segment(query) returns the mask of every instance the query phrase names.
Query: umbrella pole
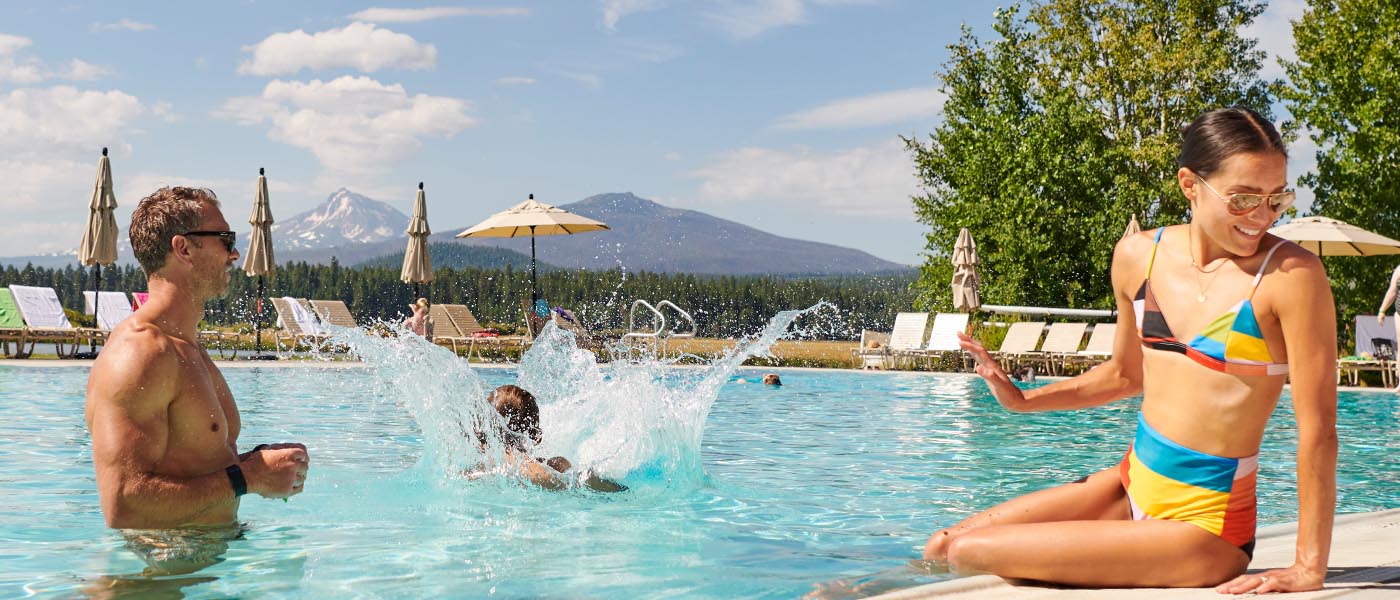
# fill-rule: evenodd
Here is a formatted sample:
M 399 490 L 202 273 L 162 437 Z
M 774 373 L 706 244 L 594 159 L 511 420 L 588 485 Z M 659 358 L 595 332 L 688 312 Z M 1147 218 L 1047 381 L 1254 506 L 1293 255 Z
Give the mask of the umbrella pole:
M 261 355 L 260 321 L 262 314 L 262 301 L 264 290 L 264 279 L 262 275 L 259 275 L 255 311 L 256 311 L 255 324 L 255 355 Z
M 416 303 L 416 299 L 420 296 L 419 291 L 420 293 L 419 283 L 414 281 L 413 286 L 413 294 L 414 298 L 411 300 Z
M 532 313 L 536 310 L 535 306 L 538 301 L 537 279 L 536 272 L 536 250 L 534 232 L 536 227 L 532 225 L 530 228 L 531 234 L 531 271 L 532 293 L 530 310 Z
M 96 284 L 94 298 L 94 322 L 95 328 L 101 328 L 99 306 L 100 302 L 101 280 L 101 263 L 95 264 Z M 95 335 L 90 338 L 90 352 L 95 353 Z

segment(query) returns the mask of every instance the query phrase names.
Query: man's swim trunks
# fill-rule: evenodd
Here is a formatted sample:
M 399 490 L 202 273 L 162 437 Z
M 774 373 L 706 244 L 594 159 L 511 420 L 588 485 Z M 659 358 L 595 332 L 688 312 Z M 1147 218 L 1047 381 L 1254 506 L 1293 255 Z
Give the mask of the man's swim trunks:
M 1186 522 L 1197 526 L 1239 547 L 1252 557 L 1256 524 L 1256 477 L 1258 466 L 1258 455 L 1240 459 L 1219 457 L 1189 449 L 1168 439 L 1150 427 L 1140 413 L 1136 438 L 1120 466 L 1120 479 L 1129 499 L 1134 519 L 1160 519 Z

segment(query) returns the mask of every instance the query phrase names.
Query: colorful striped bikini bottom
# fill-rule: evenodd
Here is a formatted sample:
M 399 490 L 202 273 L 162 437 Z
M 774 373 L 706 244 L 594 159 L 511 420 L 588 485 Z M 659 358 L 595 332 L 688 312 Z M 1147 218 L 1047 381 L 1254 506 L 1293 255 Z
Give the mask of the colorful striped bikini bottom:
M 1134 520 L 1157 519 L 1187 522 L 1218 536 L 1252 555 L 1256 526 L 1256 478 L 1259 455 L 1239 459 L 1214 456 L 1187 448 L 1168 439 L 1150 427 L 1140 413 L 1138 431 L 1134 442 L 1120 465 L 1120 479 L 1129 499 Z

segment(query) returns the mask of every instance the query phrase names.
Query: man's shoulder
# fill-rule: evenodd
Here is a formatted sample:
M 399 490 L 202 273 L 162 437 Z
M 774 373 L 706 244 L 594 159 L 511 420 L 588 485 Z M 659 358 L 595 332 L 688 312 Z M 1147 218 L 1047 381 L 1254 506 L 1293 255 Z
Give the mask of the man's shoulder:
M 105 367 L 114 368 L 133 373 L 147 372 L 167 368 L 177 362 L 176 340 L 149 320 L 132 317 L 123 321 L 110 334 L 98 361 L 94 366 L 94 370 Z

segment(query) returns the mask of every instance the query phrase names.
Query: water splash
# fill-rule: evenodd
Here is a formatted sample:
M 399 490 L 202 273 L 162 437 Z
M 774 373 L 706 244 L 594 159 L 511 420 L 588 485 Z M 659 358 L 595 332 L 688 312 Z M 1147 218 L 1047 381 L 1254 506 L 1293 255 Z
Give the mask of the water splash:
M 705 422 L 721 388 L 748 358 L 767 356 L 776 340 L 804 333 L 791 327 L 799 317 L 836 309 L 826 302 L 805 309 L 779 312 L 757 335 L 739 341 L 722 355 L 697 366 L 679 366 L 698 357 L 663 358 L 652 352 L 631 352 L 619 345 L 609 349 L 613 360 L 600 364 L 593 351 L 580 348 L 574 334 L 549 323 L 521 358 L 517 384 L 532 392 L 540 405 L 543 442 L 532 450 L 536 456 L 566 456 L 575 466 L 570 473 L 581 478 L 589 471 L 634 486 L 694 489 L 705 482 L 700 453 Z M 504 446 L 490 423 L 502 423 L 486 401 L 489 388 L 468 362 L 418 336 L 401 331 L 386 336 L 359 329 L 335 329 L 330 343 L 346 347 L 373 369 L 387 396 L 410 413 L 422 430 L 425 452 L 420 466 L 440 482 L 459 482 L 466 471 L 479 470 L 481 464 L 500 464 Z M 488 442 L 484 448 L 475 441 L 475 432 L 484 431 Z

